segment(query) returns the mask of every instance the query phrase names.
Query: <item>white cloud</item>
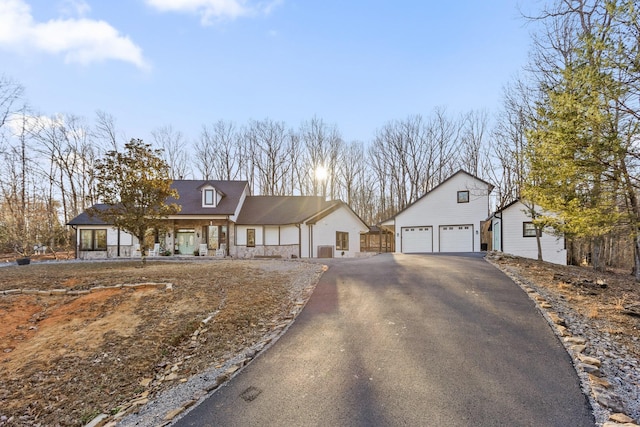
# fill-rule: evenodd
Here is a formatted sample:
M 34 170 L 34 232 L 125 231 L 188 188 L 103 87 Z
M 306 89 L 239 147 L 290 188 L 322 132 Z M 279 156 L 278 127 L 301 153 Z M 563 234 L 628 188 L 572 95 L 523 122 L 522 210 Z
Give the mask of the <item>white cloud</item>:
M 252 4 L 246 0 L 145 0 L 148 5 L 162 12 L 180 12 L 200 15 L 202 25 L 210 25 L 213 20 L 234 19 L 245 16 L 268 15 L 277 6 L 282 4 L 283 0 L 270 0 Z
M 30 7 L 24 0 L 0 0 L 0 47 L 21 52 L 35 51 L 63 55 L 66 62 L 76 62 L 84 65 L 94 62 L 98 62 L 115 59 L 131 63 L 142 69 L 147 69 L 148 65 L 142 56 L 142 50 L 127 37 L 122 35 L 107 22 L 82 18 L 55 19 L 40 23 L 33 20 Z M 72 1 L 67 3 L 75 8 L 75 12 L 81 15 L 88 12 L 88 5 L 82 1 Z
M 84 17 L 90 12 L 91 8 L 87 2 L 83 0 L 64 0 L 59 7 L 61 14 L 68 16 L 77 16 Z

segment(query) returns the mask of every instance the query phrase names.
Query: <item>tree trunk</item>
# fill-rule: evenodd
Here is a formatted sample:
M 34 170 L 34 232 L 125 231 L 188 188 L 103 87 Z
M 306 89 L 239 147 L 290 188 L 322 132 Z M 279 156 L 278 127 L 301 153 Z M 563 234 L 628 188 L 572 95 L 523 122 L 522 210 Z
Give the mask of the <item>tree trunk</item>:
M 637 227 L 636 233 L 637 234 L 634 239 L 634 262 L 633 273 L 635 277 L 636 281 L 640 282 L 640 227 Z
M 541 241 L 541 235 L 542 231 L 541 227 L 537 226 L 535 226 L 536 235 L 537 253 L 537 257 L 538 261 L 543 261 L 543 255 Z
M 595 271 L 601 272 L 605 271 L 605 267 L 602 257 L 602 253 L 603 239 L 602 237 L 598 237 L 593 240 L 592 260 L 592 264 Z

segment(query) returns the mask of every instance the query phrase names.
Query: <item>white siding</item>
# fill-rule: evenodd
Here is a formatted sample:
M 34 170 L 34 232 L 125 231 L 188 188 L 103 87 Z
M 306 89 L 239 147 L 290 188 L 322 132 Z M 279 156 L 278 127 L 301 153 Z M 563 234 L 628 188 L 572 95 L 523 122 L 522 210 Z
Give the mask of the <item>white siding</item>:
M 528 258 L 537 259 L 537 245 L 535 237 L 523 237 L 523 222 L 531 222 L 531 218 L 527 211 L 526 206 L 519 201 L 501 212 L 502 220 L 502 246 L 501 251 L 507 253 Z M 547 232 L 543 231 L 541 241 L 543 260 L 549 262 L 557 264 L 566 265 L 566 261 L 567 255 L 564 246 L 564 238 L 553 235 Z
M 251 225 L 247 226 L 243 225 L 237 225 L 236 228 L 236 240 L 235 244 L 238 245 L 243 246 L 247 244 L 247 229 L 255 229 L 255 246 L 263 245 L 263 227 L 259 225 Z
M 114 228 L 108 228 L 107 231 L 107 245 L 118 245 L 118 229 Z M 119 242 L 121 246 L 128 246 L 132 245 L 133 239 L 132 235 L 126 232 L 121 230 L 120 233 L 120 240 Z M 90 227 L 93 228 L 105 228 L 103 227 Z
M 298 227 L 294 225 L 290 225 L 286 226 L 280 226 L 280 245 L 290 245 L 299 243 L 299 236 L 300 236 Z
M 362 222 L 352 211 L 344 206 L 329 214 L 316 223 L 307 227 L 307 233 L 310 237 L 302 248 L 302 257 L 317 257 L 317 250 L 318 246 L 332 246 L 334 249 L 334 257 L 352 257 L 360 252 L 360 233 L 368 231 L 366 226 Z M 343 250 L 336 250 L 336 232 L 349 232 L 349 246 L 348 250 L 344 250 L 344 255 L 342 255 Z M 309 248 L 312 252 L 309 256 Z
M 501 220 L 494 217 L 492 220 L 492 250 L 498 251 L 502 251 L 502 237 Z
M 472 251 L 480 252 L 480 222 L 487 218 L 489 214 L 489 189 L 487 184 L 464 172 L 459 172 L 437 187 L 403 211 L 395 217 L 396 251 L 402 251 L 401 238 L 401 227 L 429 224 L 433 227 L 434 252 L 441 252 L 440 225 L 463 224 L 473 226 L 472 243 L 470 247 Z M 458 203 L 457 192 L 469 190 L 469 203 Z
M 279 245 L 280 243 L 279 231 L 279 227 L 277 226 L 265 226 L 264 229 L 264 239 L 265 245 Z
M 300 253 L 301 258 L 309 258 L 314 256 L 310 253 L 311 239 L 311 230 L 313 226 L 311 226 L 304 224 L 300 224 L 300 249 L 301 255 Z

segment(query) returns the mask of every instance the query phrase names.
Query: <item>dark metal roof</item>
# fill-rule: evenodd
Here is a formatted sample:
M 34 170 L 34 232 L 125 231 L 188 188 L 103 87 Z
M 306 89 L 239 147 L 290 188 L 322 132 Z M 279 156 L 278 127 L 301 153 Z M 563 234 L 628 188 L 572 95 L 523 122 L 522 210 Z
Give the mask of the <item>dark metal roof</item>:
M 176 203 L 182 208 L 178 215 L 234 215 L 242 195 L 247 185 L 247 181 L 228 181 L 206 180 L 174 180 L 171 185 L 178 193 L 180 197 L 177 200 L 172 197 L 168 198 L 166 203 Z M 216 207 L 202 207 L 202 187 L 212 186 L 219 192 L 224 195 Z M 104 225 L 107 224 L 96 216 L 91 216 L 85 211 L 67 223 L 70 225 Z M 109 206 L 105 204 L 97 204 L 92 207 L 100 210 L 104 210 Z
M 299 224 L 334 204 L 336 202 L 325 201 L 323 197 L 309 196 L 250 196 L 246 198 L 241 211 L 235 223 L 243 225 L 276 225 Z
M 77 226 L 78 225 L 106 225 L 106 223 L 102 220 L 96 216 L 89 215 L 86 210 L 80 214 L 67 223 L 67 225 Z M 100 211 L 108 209 L 108 205 L 104 204 L 97 204 L 91 207 Z

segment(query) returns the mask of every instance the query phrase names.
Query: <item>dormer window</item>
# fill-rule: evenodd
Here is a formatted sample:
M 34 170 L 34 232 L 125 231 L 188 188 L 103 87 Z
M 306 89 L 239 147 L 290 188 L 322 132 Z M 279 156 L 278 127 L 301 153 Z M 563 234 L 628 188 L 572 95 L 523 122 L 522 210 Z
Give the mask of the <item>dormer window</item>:
M 225 196 L 225 194 L 215 187 L 212 183 L 206 182 L 198 188 L 201 193 L 201 202 L 203 208 L 216 208 L 221 201 Z
M 213 207 L 215 207 L 216 203 L 215 196 L 215 191 L 212 189 L 205 189 L 204 192 L 204 198 L 203 202 L 204 206 Z

